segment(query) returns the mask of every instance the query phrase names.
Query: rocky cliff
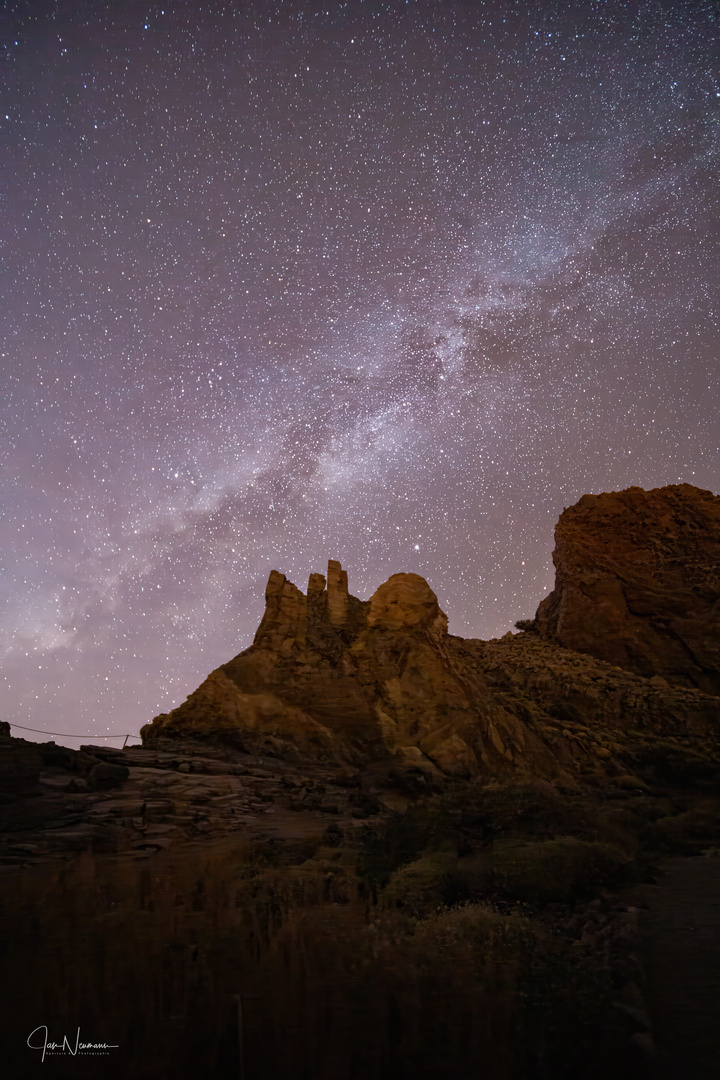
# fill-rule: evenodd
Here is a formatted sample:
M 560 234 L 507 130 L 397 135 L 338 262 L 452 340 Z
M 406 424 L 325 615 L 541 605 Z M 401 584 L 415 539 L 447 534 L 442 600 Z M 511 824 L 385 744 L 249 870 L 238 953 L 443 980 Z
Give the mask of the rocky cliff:
M 187 736 L 222 739 L 256 752 L 405 772 L 431 783 L 449 777 L 531 775 L 574 782 L 603 768 L 626 772 L 630 758 L 643 758 L 643 744 L 661 737 L 680 739 L 686 752 L 714 739 L 720 717 L 720 699 L 697 689 L 712 690 L 713 569 L 699 521 L 710 521 L 720 499 L 683 487 L 652 494 L 633 489 L 618 496 L 586 497 L 560 520 L 558 578 L 561 600 L 545 600 L 534 624 L 542 633 L 509 634 L 497 641 L 464 640 L 447 633 L 447 620 L 430 585 L 416 574 L 395 574 L 365 602 L 349 594 L 346 572 L 332 560 L 326 576 L 311 573 L 306 594 L 274 570 L 266 587 L 266 609 L 252 646 L 212 673 L 184 704 L 142 729 L 144 743 Z M 577 582 L 611 581 L 588 594 L 606 611 L 601 598 L 619 594 L 610 568 L 621 563 L 636 612 L 642 595 L 647 610 L 654 594 L 657 617 L 648 620 L 659 643 L 664 626 L 667 640 L 675 643 L 680 622 L 700 655 L 698 641 L 706 641 L 704 666 L 693 681 L 687 668 L 671 672 L 671 646 L 652 649 L 654 639 L 645 634 L 648 656 L 661 657 L 639 674 L 609 639 L 607 618 L 598 657 L 589 656 L 588 636 L 574 638 L 568 614 L 575 596 L 588 597 Z M 566 559 L 565 520 L 586 522 L 596 501 L 609 500 L 624 524 L 610 521 L 603 536 L 634 537 L 618 547 L 624 559 L 586 558 L 578 544 L 572 559 Z M 677 533 L 667 540 L 658 506 L 669 494 Z M 646 552 L 665 551 L 659 575 Z M 681 598 L 694 597 L 692 622 Z M 657 509 L 641 513 L 634 507 L 641 502 Z M 692 550 L 695 558 L 681 560 L 679 552 Z M 672 687 L 663 675 L 681 675 Z M 691 525 L 680 538 L 680 520 Z M 551 612 L 562 612 L 552 625 Z
M 720 497 L 683 483 L 649 491 L 634 486 L 622 492 L 587 495 L 561 515 L 555 533 L 556 584 L 552 593 L 539 606 L 533 628 L 559 644 L 647 677 L 658 675 L 679 686 L 694 687 L 714 695 L 720 694 Z

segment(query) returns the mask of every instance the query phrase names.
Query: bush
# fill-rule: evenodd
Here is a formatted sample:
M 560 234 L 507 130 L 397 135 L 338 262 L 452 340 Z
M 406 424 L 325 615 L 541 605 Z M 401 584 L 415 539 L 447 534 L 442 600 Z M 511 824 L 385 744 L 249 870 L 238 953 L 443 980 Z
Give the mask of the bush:
M 517 914 L 503 915 L 487 904 L 468 904 L 449 910 L 443 910 L 425 919 L 419 926 L 414 938 L 416 947 L 429 946 L 436 955 L 458 952 L 468 956 L 476 970 L 488 967 L 515 965 L 522 966 L 526 961 L 524 950 L 530 940 L 539 935 L 540 931 L 532 927 L 529 921 Z
M 502 894 L 511 899 L 540 903 L 572 901 L 592 895 L 599 889 L 622 879 L 626 861 L 615 849 L 605 844 L 582 841 L 569 836 L 555 839 L 536 843 L 513 840 L 495 841 L 490 855 L 493 883 Z
M 572 801 L 561 797 L 556 788 L 550 783 L 540 778 L 522 783 L 471 785 L 466 789 L 449 795 L 445 801 L 449 812 L 455 811 L 463 828 L 488 838 L 508 832 L 553 835 L 559 831 L 565 831 L 564 820 L 578 811 Z
M 457 862 L 457 855 L 452 852 L 433 852 L 405 866 L 393 873 L 383 894 L 385 904 L 391 907 L 405 908 L 410 915 L 421 916 L 447 903 L 448 885 Z
M 360 850 L 358 862 L 358 873 L 376 884 L 385 885 L 393 871 L 399 867 L 416 859 L 427 846 L 433 830 L 431 824 L 424 815 L 408 812 L 393 814 L 379 826 L 364 826 L 360 832 Z

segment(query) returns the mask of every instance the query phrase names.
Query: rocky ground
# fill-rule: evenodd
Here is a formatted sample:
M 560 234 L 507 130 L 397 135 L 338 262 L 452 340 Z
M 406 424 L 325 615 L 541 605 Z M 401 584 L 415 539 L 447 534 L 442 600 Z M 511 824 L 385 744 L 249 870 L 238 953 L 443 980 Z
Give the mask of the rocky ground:
M 0 736 L 0 751 L 6 769 L 14 773 L 17 789 L 0 804 L 0 867 L 26 866 L 88 850 L 98 854 L 130 852 L 145 856 L 197 838 L 226 836 L 235 833 L 293 838 L 323 830 L 331 820 L 343 828 L 358 825 L 369 813 L 383 808 L 375 797 L 365 792 L 357 771 L 348 768 L 328 769 L 313 762 L 293 763 L 190 740 L 181 746 L 132 747 L 122 750 L 84 746 L 79 753 L 51 744 L 36 744 Z
M 492 1080 L 671 1076 L 667 1046 L 683 1040 L 683 1026 L 673 1028 L 674 998 L 657 994 L 658 983 L 668 984 L 674 929 L 661 914 L 647 961 L 646 911 L 660 911 L 652 890 L 667 856 L 698 853 L 720 835 L 720 810 L 712 778 L 688 788 L 683 779 L 640 780 L 626 771 L 562 785 L 537 778 L 489 783 L 454 777 L 427 790 L 423 773 L 284 760 L 198 740 L 160 742 L 148 748 L 73 750 L 1 737 L 17 788 L 3 803 L 2 887 L 4 916 L 16 929 L 4 959 L 20 971 L 11 1012 L 17 1027 L 55 1001 L 98 1027 L 111 1014 L 126 1057 L 104 1067 L 104 1076 L 155 1078 L 171 1063 L 174 1075 L 190 1077 L 211 1061 L 217 1078 L 238 1075 L 237 1016 L 232 1001 L 241 992 L 245 1018 L 243 1057 L 249 1074 L 260 1078 L 411 1077 L 470 1079 L 480 1062 Z

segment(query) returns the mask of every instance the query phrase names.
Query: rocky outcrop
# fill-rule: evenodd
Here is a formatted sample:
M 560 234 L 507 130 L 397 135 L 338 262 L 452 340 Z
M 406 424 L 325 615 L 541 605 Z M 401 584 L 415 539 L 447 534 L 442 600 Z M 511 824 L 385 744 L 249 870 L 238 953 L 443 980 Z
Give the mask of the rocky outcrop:
M 142 732 L 146 742 L 159 736 L 196 734 L 233 735 L 252 746 L 261 736 L 284 740 L 304 754 L 354 761 L 407 755 L 432 773 L 434 756 L 461 773 L 477 767 L 476 751 L 462 739 L 457 727 L 477 728 L 476 713 L 453 674 L 443 645 L 447 639 L 447 620 L 427 582 L 415 574 L 395 574 L 366 603 L 348 594 L 347 576 L 338 562 L 329 561 L 327 577 L 311 574 L 306 596 L 277 571 L 271 571 L 266 590 L 266 610 L 251 647 L 211 674 L 180 708 L 158 718 Z
M 679 686 L 694 687 L 712 695 L 720 695 L 720 497 L 683 483 L 649 491 L 634 486 L 622 492 L 587 495 L 561 515 L 555 533 L 556 545 L 553 558 L 556 569 L 555 589 L 539 606 L 532 629 L 567 648 L 586 653 L 646 677 L 658 675 Z
M 312 574 L 306 596 L 276 570 L 271 572 L 266 590 L 266 610 L 251 647 L 214 672 L 178 709 L 157 718 L 141 732 L 146 743 L 169 736 L 220 736 L 258 751 L 272 744 L 283 754 L 358 764 L 374 761 L 433 776 L 467 776 L 506 769 L 512 761 L 547 775 L 558 773 L 557 762 L 541 740 L 489 692 L 453 660 L 453 639 L 447 634 L 447 619 L 427 581 L 415 574 L 395 574 L 364 603 L 348 593 L 347 576 L 338 562 L 330 561 L 327 576 Z
M 424 630 L 438 642 L 447 634 L 448 624 L 447 616 L 440 610 L 437 598 L 425 580 L 417 574 L 399 573 L 391 576 L 389 580 L 379 587 L 370 599 L 367 623 L 369 627 L 376 627 L 392 630 Z
M 98 791 L 118 786 L 128 778 L 128 769 L 122 765 L 111 765 L 99 756 L 86 750 L 78 751 L 51 742 L 35 743 L 11 736 L 11 724 L 3 723 L 0 727 L 0 806 L 12 802 L 19 797 L 29 797 L 43 793 L 43 785 L 57 787 L 61 782 L 63 787 L 73 791 Z
M 266 591 L 266 610 L 251 647 L 212 673 L 185 703 L 141 730 L 146 746 L 171 738 L 219 738 L 252 752 L 378 769 L 418 776 L 431 785 L 449 777 L 531 775 L 573 782 L 599 768 L 624 769 L 617 761 L 624 751 L 662 733 L 700 744 L 713 738 L 720 719 L 720 700 L 690 689 L 671 687 L 663 678 L 648 679 L 561 647 L 539 634 L 510 634 L 495 642 L 465 640 L 447 634 L 447 619 L 427 581 L 415 574 L 395 574 L 364 602 L 347 593 L 347 578 L 339 563 L 330 562 L 327 577 L 311 574 L 306 596 L 276 570 L 271 572 Z

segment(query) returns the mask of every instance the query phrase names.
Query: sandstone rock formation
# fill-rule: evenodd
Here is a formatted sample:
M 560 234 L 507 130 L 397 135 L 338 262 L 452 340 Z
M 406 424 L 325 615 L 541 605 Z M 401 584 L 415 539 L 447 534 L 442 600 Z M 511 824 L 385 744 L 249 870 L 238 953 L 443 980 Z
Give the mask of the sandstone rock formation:
M 683 483 L 649 491 L 634 486 L 624 491 L 586 496 L 562 513 L 555 531 L 556 584 L 552 593 L 540 604 L 532 629 L 566 647 L 593 656 L 647 677 L 658 675 L 677 685 L 697 688 L 714 695 L 720 694 L 720 497 Z
M 449 636 L 446 617 L 427 581 L 415 574 L 395 574 L 365 602 L 351 596 L 340 563 L 330 562 L 327 577 L 312 573 L 306 595 L 275 570 L 270 575 L 266 591 L 266 609 L 252 646 L 215 671 L 179 708 L 160 716 L 141 731 L 146 746 L 168 738 L 199 737 L 227 740 L 254 752 L 275 754 L 289 761 L 301 759 L 386 768 L 417 775 L 431 784 L 450 777 L 530 775 L 575 782 L 580 775 L 609 766 L 624 771 L 615 759 L 632 745 L 631 754 L 648 738 L 680 736 L 688 745 L 713 738 L 720 721 L 720 700 L 691 689 L 669 686 L 663 678 L 648 679 L 564 648 L 537 634 L 510 634 L 492 643 Z
M 286 741 L 304 754 L 355 761 L 398 756 L 431 773 L 439 768 L 462 776 L 477 771 L 479 762 L 495 752 L 488 733 L 492 707 L 471 701 L 461 680 L 453 673 L 448 652 L 447 620 L 428 584 L 416 574 L 394 574 L 366 603 L 348 594 L 347 576 L 338 563 L 330 560 L 327 577 L 311 574 L 307 597 L 281 574 L 271 571 L 266 591 L 266 610 L 251 647 L 211 675 L 183 706 L 143 729 L 143 739 L 150 741 L 157 736 L 236 733 L 245 740 L 260 735 Z M 542 758 L 544 749 L 538 740 L 537 752 Z

